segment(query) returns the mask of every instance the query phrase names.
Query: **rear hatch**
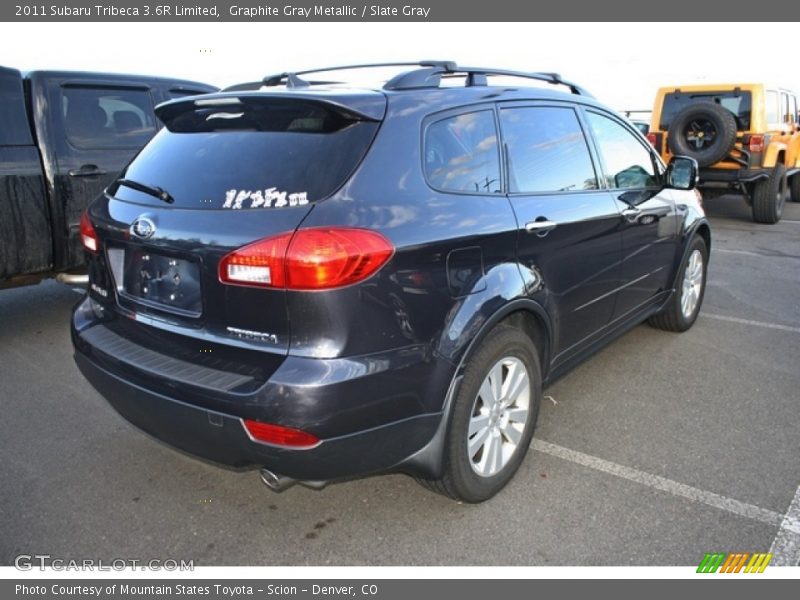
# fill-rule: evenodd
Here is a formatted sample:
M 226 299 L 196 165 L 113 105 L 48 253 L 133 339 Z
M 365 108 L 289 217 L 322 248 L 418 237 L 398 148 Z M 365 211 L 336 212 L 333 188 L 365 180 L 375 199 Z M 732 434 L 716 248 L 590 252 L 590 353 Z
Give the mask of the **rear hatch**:
M 285 291 L 221 283 L 218 270 L 220 260 L 234 250 L 260 239 L 294 231 L 314 206 L 344 184 L 366 154 L 385 111 L 385 96 L 372 91 L 360 94 L 280 93 L 223 94 L 183 99 L 158 106 L 157 114 L 166 125 L 90 208 L 88 214 L 99 242 L 98 252 L 90 257 L 90 295 L 121 317 L 106 325 L 120 336 L 157 351 L 192 362 L 237 370 L 230 363 L 250 363 L 258 381 L 268 377 L 289 350 L 290 328 Z
M 750 153 L 747 148 L 750 136 L 746 135 L 751 129 L 752 109 L 752 95 L 750 91 L 735 88 L 727 90 L 715 90 L 686 92 L 677 90 L 665 94 L 657 129 L 662 132 L 668 131 L 674 117 L 689 105 L 699 102 L 713 102 L 728 110 L 734 117 L 737 128 L 736 142 L 734 147 L 726 158 L 715 166 L 734 169 L 743 168 L 748 168 L 752 162 Z M 755 164 L 759 164 L 761 157 L 757 157 Z

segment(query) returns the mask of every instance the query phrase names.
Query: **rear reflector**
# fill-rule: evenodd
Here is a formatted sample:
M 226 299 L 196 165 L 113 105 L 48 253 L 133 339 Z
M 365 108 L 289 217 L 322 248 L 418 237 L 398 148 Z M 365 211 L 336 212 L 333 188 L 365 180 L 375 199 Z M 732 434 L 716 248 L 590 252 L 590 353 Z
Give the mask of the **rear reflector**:
M 83 212 L 80 222 L 80 231 L 82 244 L 86 250 L 97 255 L 99 247 L 99 241 L 95 230 L 88 216 L 87 212 Z
M 301 229 L 295 233 L 285 233 L 250 244 L 228 254 L 219 262 L 219 279 L 224 283 L 259 287 L 309 291 L 330 289 L 347 286 L 365 280 L 382 267 L 393 255 L 394 249 L 390 242 L 379 233 L 364 229 L 336 227 Z
M 280 446 L 289 447 L 297 449 L 308 449 L 314 447 L 320 443 L 320 439 L 312 434 L 293 428 L 251 420 L 243 420 L 243 424 L 250 437 L 257 441 Z

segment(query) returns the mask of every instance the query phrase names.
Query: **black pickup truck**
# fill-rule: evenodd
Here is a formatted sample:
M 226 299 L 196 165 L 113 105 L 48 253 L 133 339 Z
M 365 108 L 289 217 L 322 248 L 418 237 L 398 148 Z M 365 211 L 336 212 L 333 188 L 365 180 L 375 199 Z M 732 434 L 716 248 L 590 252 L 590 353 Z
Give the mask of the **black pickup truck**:
M 79 272 L 84 262 L 79 230 L 81 216 L 88 203 L 103 191 L 139 150 L 157 131 L 160 125 L 153 111 L 155 104 L 179 97 L 216 91 L 216 87 L 196 82 L 160 78 L 101 73 L 38 71 L 23 74 L 17 70 L 0 67 L 0 288 L 35 283 L 46 277 Z

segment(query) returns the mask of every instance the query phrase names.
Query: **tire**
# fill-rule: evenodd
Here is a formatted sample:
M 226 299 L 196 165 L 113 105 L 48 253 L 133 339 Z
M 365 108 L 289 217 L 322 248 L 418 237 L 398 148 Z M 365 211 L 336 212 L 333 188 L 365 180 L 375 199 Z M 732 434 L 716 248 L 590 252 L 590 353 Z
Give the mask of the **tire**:
M 697 234 L 690 242 L 679 271 L 677 281 L 680 282 L 668 303 L 661 312 L 651 317 L 648 321 L 651 326 L 667 331 L 680 332 L 688 330 L 695 322 L 702 306 L 706 284 L 708 259 L 708 250 L 704 239 Z M 684 299 L 690 292 L 694 294 L 695 300 L 690 311 L 684 303 Z M 698 272 L 695 261 L 698 257 L 701 261 Z M 688 298 L 686 304 L 690 304 Z
M 793 202 L 800 203 L 800 172 L 790 178 L 790 187 L 791 199 Z
M 541 370 L 537 352 L 529 337 L 517 328 L 500 324 L 491 331 L 468 362 L 460 388 L 454 400 L 445 441 L 443 461 L 443 477 L 438 480 L 418 480 L 424 487 L 454 499 L 470 503 L 484 502 L 494 496 L 511 480 L 525 456 L 531 441 L 541 401 Z M 504 409 L 491 411 L 492 381 L 514 382 L 520 373 L 523 368 L 527 378 L 527 395 L 523 381 L 519 392 Z M 521 421 L 513 422 L 508 413 L 514 412 L 517 419 L 522 417 L 520 412 L 527 405 L 527 411 Z M 481 427 L 484 419 L 489 426 L 495 417 L 498 429 L 493 430 L 492 426 Z M 472 455 L 468 449 L 471 440 L 477 449 Z M 478 429 L 470 433 L 470 425 Z M 489 377 L 493 373 L 501 376 L 494 378 Z M 502 457 L 497 461 L 491 461 L 496 456 Z M 512 448 L 512 437 L 517 440 Z
M 758 223 L 775 224 L 780 220 L 785 202 L 789 195 L 789 187 L 787 179 L 785 166 L 781 163 L 777 163 L 767 179 L 763 179 L 755 184 L 753 195 L 752 213 L 754 221 Z
M 695 159 L 700 167 L 708 167 L 724 159 L 736 144 L 737 128 L 735 117 L 730 111 L 719 105 L 709 101 L 700 101 L 688 105 L 673 118 L 669 126 L 668 145 L 673 154 L 688 156 Z

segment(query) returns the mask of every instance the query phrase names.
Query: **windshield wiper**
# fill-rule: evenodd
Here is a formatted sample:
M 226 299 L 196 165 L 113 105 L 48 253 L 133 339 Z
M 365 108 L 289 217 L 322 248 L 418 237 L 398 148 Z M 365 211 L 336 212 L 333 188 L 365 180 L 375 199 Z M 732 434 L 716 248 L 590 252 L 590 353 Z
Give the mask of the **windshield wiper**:
M 165 190 L 161 187 L 148 185 L 124 178 L 118 178 L 112 185 L 117 187 L 124 186 L 157 198 L 165 202 L 170 204 L 174 202 L 174 198 Z

